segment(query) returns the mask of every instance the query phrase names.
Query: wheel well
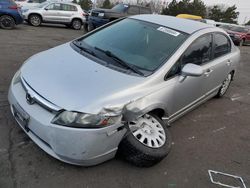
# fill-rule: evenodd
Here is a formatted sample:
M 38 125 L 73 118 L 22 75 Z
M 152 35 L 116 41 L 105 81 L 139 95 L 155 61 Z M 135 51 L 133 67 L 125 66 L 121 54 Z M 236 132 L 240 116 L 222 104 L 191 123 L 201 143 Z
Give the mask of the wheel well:
M 43 20 L 42 16 L 40 14 L 36 13 L 31 13 L 28 17 L 28 21 L 30 18 L 30 16 L 34 15 L 38 15 L 41 19 L 42 20 Z
M 235 70 L 233 70 L 229 73 L 232 75 L 232 80 L 233 80 L 235 72 Z
M 0 17 L 5 16 L 5 15 L 8 16 L 12 17 L 14 20 L 16 25 L 16 20 L 12 15 L 8 14 L 1 14 Z
M 165 115 L 165 111 L 162 109 L 159 108 L 155 109 L 149 112 L 154 114 L 161 118 Z
M 71 24 L 74 20 L 78 20 L 83 24 L 82 20 L 79 18 L 73 18 L 71 22 Z

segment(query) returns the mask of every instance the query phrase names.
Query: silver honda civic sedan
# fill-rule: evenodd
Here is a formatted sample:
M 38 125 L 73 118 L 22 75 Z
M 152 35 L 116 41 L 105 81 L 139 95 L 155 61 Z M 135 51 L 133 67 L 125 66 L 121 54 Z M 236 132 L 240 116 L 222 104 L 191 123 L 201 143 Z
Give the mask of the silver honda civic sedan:
M 162 160 L 170 152 L 171 140 L 170 134 L 167 128 L 169 124 L 186 113 L 212 97 L 220 97 L 224 95 L 233 79 L 240 56 L 239 48 L 235 47 L 230 38 L 223 30 L 203 23 L 168 16 L 154 15 L 139 15 L 117 20 L 68 43 L 37 54 L 28 59 L 17 72 L 12 81 L 9 91 L 9 101 L 13 115 L 20 126 L 25 132 L 39 147 L 52 156 L 67 163 L 86 166 L 95 165 L 110 159 L 117 155 L 138 166 L 151 166 Z

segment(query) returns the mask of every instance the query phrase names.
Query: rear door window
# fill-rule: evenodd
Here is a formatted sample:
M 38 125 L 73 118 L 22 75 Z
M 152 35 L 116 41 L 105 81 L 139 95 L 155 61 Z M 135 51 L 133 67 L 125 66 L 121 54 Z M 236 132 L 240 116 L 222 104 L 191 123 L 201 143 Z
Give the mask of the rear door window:
M 62 4 L 62 10 L 65 11 L 77 11 L 77 8 L 76 7 L 72 5 Z
M 231 50 L 231 43 L 228 37 L 227 37 L 223 34 L 216 33 L 215 35 L 214 33 L 214 58 L 217 58 L 229 53 Z

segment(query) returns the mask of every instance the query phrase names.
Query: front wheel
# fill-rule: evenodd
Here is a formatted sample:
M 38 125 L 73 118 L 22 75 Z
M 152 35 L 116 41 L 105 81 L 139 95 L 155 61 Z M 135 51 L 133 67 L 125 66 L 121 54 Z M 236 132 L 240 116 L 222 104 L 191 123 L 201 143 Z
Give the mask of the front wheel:
M 94 24 L 88 23 L 87 28 L 88 33 L 89 32 L 95 29 L 96 28 L 92 25 Z
M 171 146 L 171 137 L 169 132 L 165 124 L 160 118 L 153 114 L 149 113 L 141 117 L 139 117 L 136 121 L 128 123 L 129 130 L 127 135 L 125 137 L 121 142 L 119 146 L 118 154 L 123 158 L 129 162 L 137 166 L 144 167 L 149 167 L 159 162 L 166 157 L 170 150 Z
M 217 96 L 218 98 L 223 96 L 225 94 L 229 87 L 232 80 L 232 73 L 229 73 L 227 77 L 223 82 L 217 94 Z
M 41 17 L 38 15 L 37 15 L 33 14 L 35 15 L 30 15 L 28 20 L 31 25 L 36 27 L 40 25 L 42 21 Z
M 4 29 L 13 29 L 15 26 L 15 21 L 12 17 L 7 15 L 4 15 L 0 17 L 0 27 Z

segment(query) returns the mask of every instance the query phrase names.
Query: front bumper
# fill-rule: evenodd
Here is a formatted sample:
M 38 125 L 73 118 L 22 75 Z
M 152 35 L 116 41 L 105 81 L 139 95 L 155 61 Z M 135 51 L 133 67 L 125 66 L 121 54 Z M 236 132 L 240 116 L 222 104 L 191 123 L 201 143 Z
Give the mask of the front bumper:
M 26 102 L 26 92 L 20 82 L 13 84 L 11 84 L 9 91 L 8 99 L 11 106 L 11 110 L 14 115 L 13 106 L 20 106 L 29 116 L 29 120 L 27 124 L 27 129 L 23 127 L 18 118 L 14 117 L 24 131 L 38 146 L 50 155 L 64 162 L 77 165 L 88 166 L 99 164 L 114 157 L 118 148 L 118 146 L 126 131 L 126 129 L 120 129 L 124 125 L 116 124 L 105 128 L 97 129 L 89 129 L 73 128 L 56 125 L 51 123 L 51 121 L 54 117 L 56 113 L 47 110 L 36 103 L 31 105 Z
M 102 18 L 98 17 L 90 16 L 88 18 L 88 24 L 91 24 L 96 28 L 106 24 L 109 22 L 109 19 Z

